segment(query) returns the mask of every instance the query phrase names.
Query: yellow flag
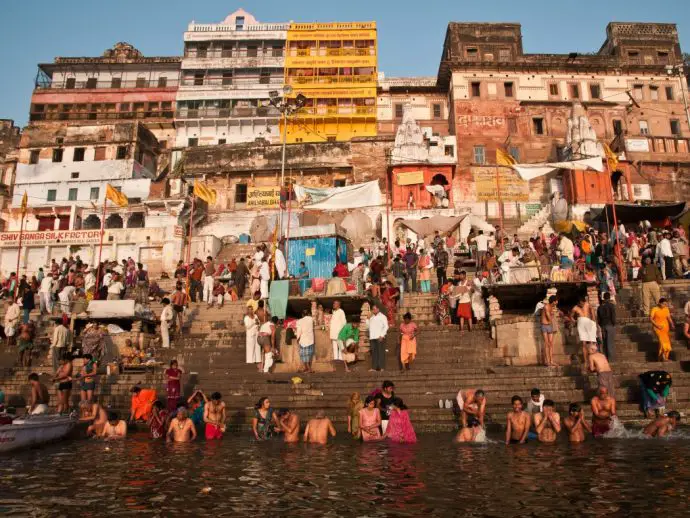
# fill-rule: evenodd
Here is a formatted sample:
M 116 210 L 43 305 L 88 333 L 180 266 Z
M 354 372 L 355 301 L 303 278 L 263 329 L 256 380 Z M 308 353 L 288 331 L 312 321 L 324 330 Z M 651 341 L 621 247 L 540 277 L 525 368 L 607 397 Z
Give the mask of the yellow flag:
M 21 207 L 22 213 L 25 213 L 27 209 L 27 205 L 28 199 L 27 193 L 25 190 L 23 197 L 22 196 Z
M 617 170 L 619 161 L 617 156 L 615 154 L 611 149 L 608 144 L 604 143 L 603 144 L 604 149 L 609 170 L 610 172 Z
M 122 193 L 114 188 L 110 184 L 106 184 L 106 199 L 121 207 L 128 207 L 128 200 L 127 196 Z
M 514 157 L 508 153 L 497 147 L 496 154 L 496 164 L 500 166 L 504 166 L 511 167 L 517 163 Z
M 204 182 L 195 181 L 194 183 L 193 194 L 199 198 L 205 201 L 210 205 L 215 205 L 217 196 L 215 189 L 211 188 Z

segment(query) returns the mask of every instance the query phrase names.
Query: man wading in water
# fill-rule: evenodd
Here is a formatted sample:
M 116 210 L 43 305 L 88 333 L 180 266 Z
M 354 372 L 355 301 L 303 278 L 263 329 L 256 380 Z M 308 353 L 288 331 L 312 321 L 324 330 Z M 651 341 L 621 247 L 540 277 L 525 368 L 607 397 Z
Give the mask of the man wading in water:
M 336 436 L 336 431 L 331 421 L 325 415 L 324 410 L 319 410 L 316 415 L 316 418 L 310 420 L 305 428 L 304 437 L 305 442 L 325 445 L 328 441 L 329 434 L 334 437 Z
M 167 435 L 167 442 L 190 442 L 196 439 L 197 433 L 194 425 L 187 415 L 187 410 L 183 408 L 179 408 L 177 412 L 177 416 L 173 418 L 170 424 Z
M 527 442 L 527 438 L 529 431 L 531 422 L 531 418 L 529 414 L 523 411 L 523 400 L 517 395 L 512 397 L 511 402 L 514 410 L 507 414 L 506 445 L 511 444 L 523 444 Z
M 585 420 L 584 411 L 577 403 L 572 403 L 569 407 L 569 415 L 564 420 L 564 424 L 569 433 L 569 441 L 573 443 L 583 442 L 585 439 L 585 432 L 591 433 L 592 430 L 590 424 Z
M 209 403 L 205 405 L 204 411 L 205 433 L 206 440 L 222 439 L 223 434 L 225 431 L 226 409 L 225 403 L 222 401 L 220 392 L 214 392 L 211 396 Z
M 601 437 L 611 429 L 612 419 L 616 414 L 616 402 L 614 398 L 609 395 L 608 390 L 605 386 L 600 386 L 597 395 L 591 400 L 592 418 L 592 432 L 595 438 Z
M 561 430 L 560 416 L 554 409 L 554 402 L 548 399 L 543 402 L 543 411 L 534 415 L 534 422 L 539 441 L 545 443 L 551 443 L 555 442 L 557 435 Z
M 299 437 L 300 421 L 298 415 L 292 412 L 288 409 L 280 409 L 276 414 L 279 430 L 284 433 L 284 443 L 295 443 L 299 441 Z

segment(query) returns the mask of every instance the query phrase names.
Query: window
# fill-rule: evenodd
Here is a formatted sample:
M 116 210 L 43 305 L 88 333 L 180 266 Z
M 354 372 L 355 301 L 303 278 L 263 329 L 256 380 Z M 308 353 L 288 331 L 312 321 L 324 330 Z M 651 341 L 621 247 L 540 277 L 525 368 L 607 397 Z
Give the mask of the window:
M 235 30 L 243 30 L 243 29 L 245 22 L 245 17 L 243 16 L 237 16 L 235 19 Z
M 474 97 L 480 97 L 481 88 L 481 84 L 478 82 L 472 82 L 471 85 L 471 96 Z
M 94 157 L 94 161 L 101 161 L 106 159 L 106 148 L 102 146 L 101 146 L 93 148 L 95 152 Z
M 167 87 L 167 77 L 163 76 L 162 76 L 158 78 L 158 86 L 159 88 L 163 88 Z
M 454 146 L 452 145 L 445 145 L 444 148 L 444 155 L 447 156 L 451 157 L 454 156 Z
M 654 86 L 650 86 L 650 99 L 653 101 L 657 101 L 659 100 L 659 96 L 658 87 Z
M 74 89 L 76 85 L 76 78 L 72 77 L 66 79 L 65 88 L 70 89 Z
M 533 118 L 532 121 L 533 122 L 533 126 L 534 134 L 539 135 L 543 135 L 545 134 L 544 127 L 544 122 L 543 118 Z
M 91 78 L 87 78 L 85 88 L 94 89 L 97 87 L 97 78 L 93 77 L 89 77 Z
M 552 84 L 549 84 L 549 95 L 552 96 L 558 96 L 559 94 L 558 84 L 554 83 L 550 83 Z
M 612 120 L 613 126 L 614 135 L 618 136 L 622 134 L 623 132 L 622 120 L 616 119 Z
M 197 57 L 200 58 L 205 58 L 207 57 L 207 53 L 208 47 L 204 45 L 201 45 L 197 47 Z
M 579 99 L 580 97 L 580 92 L 579 85 L 575 84 L 571 84 L 570 86 L 569 84 L 570 97 L 573 99 Z
M 643 135 L 649 135 L 649 133 L 648 122 L 644 120 L 640 120 L 639 122 L 640 134 Z
M 218 141 L 218 145 L 221 145 L 226 144 L 227 140 L 225 139 L 219 139 Z
M 111 81 L 111 88 L 121 88 L 121 78 L 112 78 Z
M 38 164 L 40 155 L 40 150 L 30 150 L 29 164 Z
M 466 58 L 469 60 L 476 60 L 478 59 L 479 53 L 478 49 L 473 47 L 471 47 L 466 49 Z
M 62 162 L 63 158 L 63 152 L 64 150 L 60 148 L 55 148 L 57 149 L 53 149 L 52 156 L 52 161 L 55 162 Z
M 516 135 L 517 133 L 517 118 L 515 117 L 511 117 L 507 119 L 508 125 L 509 135 Z
M 198 138 L 188 138 L 188 146 L 190 147 L 194 147 L 198 146 Z
M 666 99 L 669 101 L 673 101 L 674 99 L 674 91 L 672 86 L 667 86 L 665 87 Z
M 68 201 L 76 201 L 78 198 L 78 189 L 76 188 L 70 188 L 68 192 Z
M 98 201 L 99 197 L 99 188 L 97 187 L 94 187 L 90 188 L 90 200 L 94 201 Z
M 510 155 L 519 163 L 520 161 L 520 152 L 518 147 L 512 146 L 508 149 Z
M 259 83 L 262 84 L 269 84 L 270 82 L 270 71 L 264 71 L 262 70 L 260 74 Z
M 514 95 L 514 89 L 513 82 L 505 82 L 504 85 L 504 91 L 505 97 L 511 97 L 511 99 Z
M 80 174 L 78 173 L 80 172 L 72 172 L 71 175 L 71 179 L 78 179 Z
M 673 135 L 680 136 L 681 134 L 681 128 L 680 121 L 677 119 L 671 119 L 670 122 L 671 134 Z
M 247 188 L 248 188 L 247 184 L 236 184 L 235 189 L 235 203 L 247 203 Z
M 642 100 L 643 96 L 643 85 L 638 84 L 633 86 L 633 95 L 636 100 Z
M 440 119 L 442 116 L 442 108 L 441 104 L 433 104 L 432 106 L 432 110 L 433 118 L 436 119 Z
M 74 162 L 79 162 L 84 161 L 85 153 L 85 148 L 81 147 L 77 147 L 79 148 L 74 148 L 73 159 Z
M 204 83 L 204 73 L 202 72 L 200 73 L 195 73 L 193 82 L 195 86 L 203 85 Z
M 635 50 L 629 50 L 628 53 L 628 60 L 632 63 L 639 63 L 639 58 L 640 56 L 639 51 Z
M 601 88 L 599 84 L 590 84 L 589 89 L 590 87 L 590 98 L 593 99 L 601 99 Z
M 665 51 L 659 51 L 658 53 L 657 51 L 658 63 L 660 64 L 664 64 L 662 65 L 668 64 L 669 60 L 669 53 Z
M 485 146 L 474 146 L 474 163 L 482 165 L 486 163 L 486 161 Z
M 127 158 L 128 148 L 128 146 L 118 146 L 117 149 L 116 155 L 116 159 L 120 160 L 125 159 Z
M 272 48 L 272 57 L 282 57 L 283 55 L 283 47 L 281 46 L 275 46 L 275 44 Z
M 345 187 L 346 185 L 346 179 L 334 179 L 333 187 Z
M 246 53 L 247 57 L 257 57 L 258 53 L 258 47 L 255 45 L 249 45 L 251 46 L 247 46 L 247 50 Z
M 229 72 L 223 72 L 222 77 L 222 85 L 232 85 L 233 81 L 233 75 L 232 71 L 227 71 Z
M 47 192 L 47 201 L 52 202 L 56 201 L 56 193 L 57 193 L 56 189 L 49 189 Z
M 147 87 L 147 81 L 145 77 L 138 77 L 136 80 L 135 88 L 143 88 Z
M 394 106 L 395 114 L 395 118 L 402 118 L 403 116 L 403 104 L 395 104 Z

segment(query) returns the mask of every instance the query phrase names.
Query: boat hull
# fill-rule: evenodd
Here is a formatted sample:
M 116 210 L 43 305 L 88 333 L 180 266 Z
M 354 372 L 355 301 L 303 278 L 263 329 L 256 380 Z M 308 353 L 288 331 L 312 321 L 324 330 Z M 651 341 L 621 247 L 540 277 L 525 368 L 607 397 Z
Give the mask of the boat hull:
M 29 418 L 15 420 L 13 424 L 0 426 L 0 453 L 3 453 L 23 448 L 31 447 L 62 439 L 67 435 L 76 423 L 76 419 L 66 416 L 33 416 Z

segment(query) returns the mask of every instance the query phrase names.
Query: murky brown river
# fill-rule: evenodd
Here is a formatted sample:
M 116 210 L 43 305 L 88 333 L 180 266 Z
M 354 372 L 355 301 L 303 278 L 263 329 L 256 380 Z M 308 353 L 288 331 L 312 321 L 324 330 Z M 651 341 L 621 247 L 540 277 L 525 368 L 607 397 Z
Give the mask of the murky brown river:
M 501 516 L 688 516 L 690 503 L 690 439 L 651 440 L 633 439 L 600 440 L 572 446 L 564 440 L 552 446 L 535 444 L 507 447 L 500 442 L 462 446 L 454 445 L 450 434 L 421 435 L 417 445 L 359 444 L 341 436 L 330 446 L 284 445 L 280 440 L 258 444 L 246 436 L 227 436 L 220 444 L 201 441 L 181 446 L 150 441 L 145 434 L 136 434 L 119 443 L 76 439 L 38 449 L 0 456 L 0 515 L 7 516 L 253 516 Z

